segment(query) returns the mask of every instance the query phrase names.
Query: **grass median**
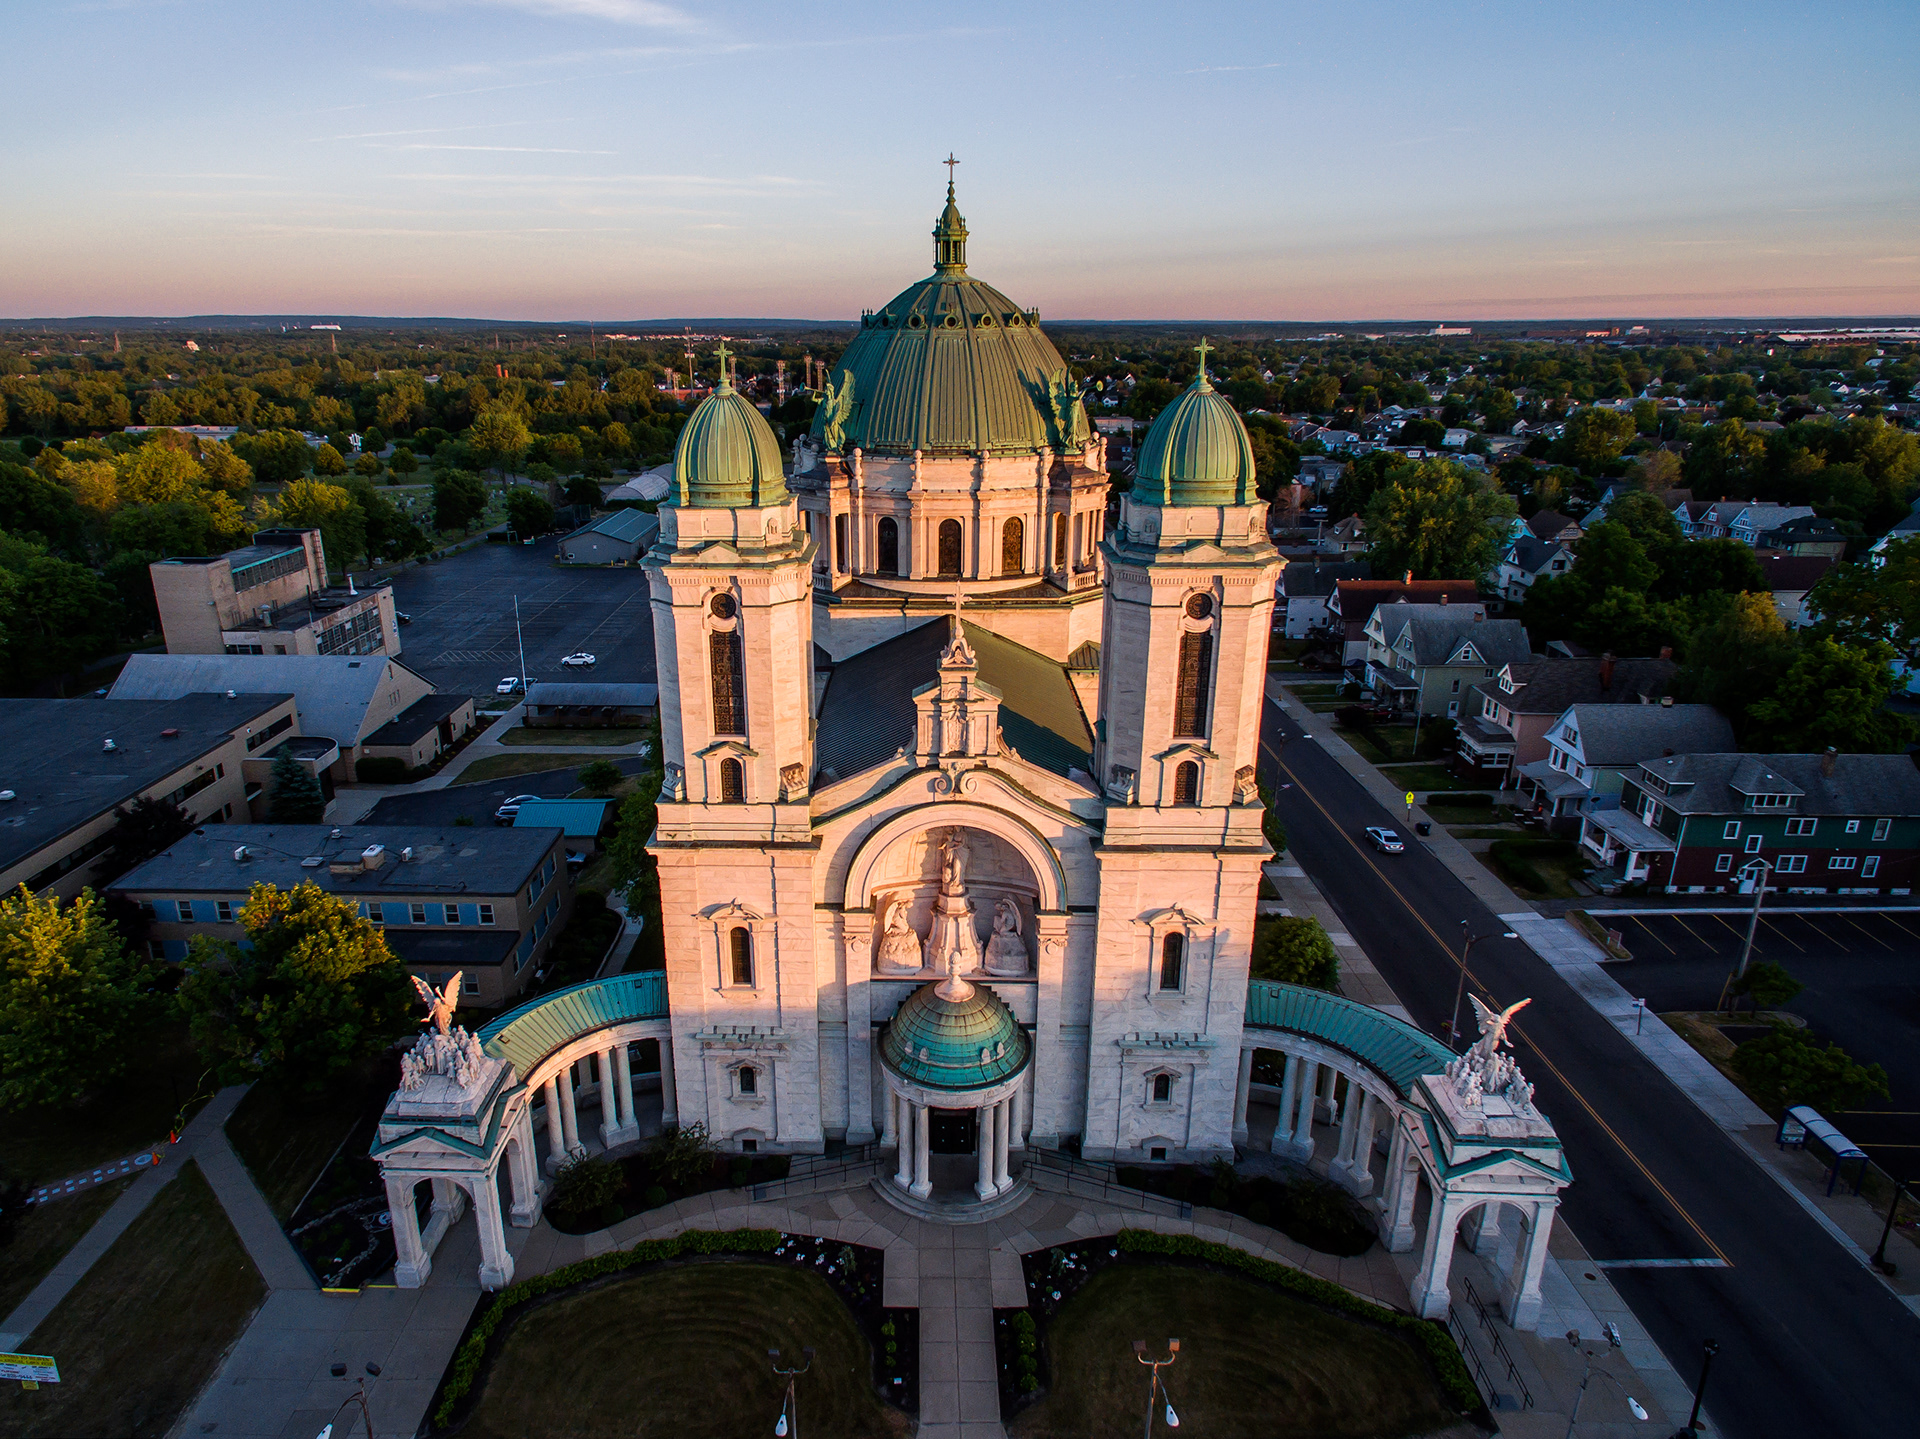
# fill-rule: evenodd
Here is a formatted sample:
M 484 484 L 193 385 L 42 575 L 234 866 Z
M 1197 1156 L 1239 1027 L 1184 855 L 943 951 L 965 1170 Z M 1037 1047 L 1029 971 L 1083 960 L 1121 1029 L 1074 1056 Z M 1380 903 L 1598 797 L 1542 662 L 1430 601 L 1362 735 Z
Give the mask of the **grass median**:
M 128 1176 L 84 1189 L 71 1196 L 30 1207 L 21 1218 L 11 1241 L 0 1252 L 0 1316 L 12 1312 L 126 1190 L 136 1176 Z
M 573 729 L 517 725 L 492 736 L 500 743 L 509 745 L 602 747 L 611 748 L 638 744 L 646 737 L 646 731 L 639 728 L 595 728 Z

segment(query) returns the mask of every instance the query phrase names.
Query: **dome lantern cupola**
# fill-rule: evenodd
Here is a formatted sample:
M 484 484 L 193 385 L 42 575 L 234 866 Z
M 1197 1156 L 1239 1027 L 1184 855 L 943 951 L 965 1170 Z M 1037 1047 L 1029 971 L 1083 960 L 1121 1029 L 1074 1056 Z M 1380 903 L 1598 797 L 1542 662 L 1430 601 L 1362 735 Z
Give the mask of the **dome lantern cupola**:
M 950 154 L 948 164 L 950 174 L 945 207 L 934 228 L 936 271 L 942 275 L 958 276 L 965 274 L 967 230 L 964 219 L 957 208 L 951 168 L 958 163 Z
M 1201 365 L 1191 386 L 1164 409 L 1152 425 L 1140 449 L 1132 501 L 1163 506 L 1223 506 L 1252 504 L 1255 492 L 1255 469 L 1250 441 L 1244 425 L 1228 399 L 1211 386 L 1205 364 L 1208 347 L 1204 339 L 1198 347 Z
M 715 353 L 720 363 L 720 379 L 688 420 L 676 444 L 674 460 L 674 503 L 680 506 L 710 508 L 755 508 L 780 504 L 788 498 L 779 443 L 767 421 L 754 404 L 732 387 L 728 365 L 730 353 L 723 343 Z

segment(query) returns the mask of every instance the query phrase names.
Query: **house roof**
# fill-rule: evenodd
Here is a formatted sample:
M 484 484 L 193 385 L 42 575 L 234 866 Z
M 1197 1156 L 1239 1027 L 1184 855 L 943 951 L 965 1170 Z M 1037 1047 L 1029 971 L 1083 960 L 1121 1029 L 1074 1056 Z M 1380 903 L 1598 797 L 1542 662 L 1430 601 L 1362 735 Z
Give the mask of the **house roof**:
M 1735 740 L 1729 721 L 1712 705 L 1581 705 L 1571 706 L 1561 720 L 1577 730 L 1582 755 L 1589 766 L 1626 767 L 1663 753 L 1681 753 L 1730 747 Z
M 166 891 L 190 894 L 245 894 L 253 884 L 267 882 L 285 889 L 309 880 L 333 894 L 366 900 L 431 895 L 487 897 L 513 894 L 523 885 L 561 836 L 558 826 L 542 829 L 361 825 L 342 828 L 320 825 L 218 825 L 194 832 L 116 880 L 110 888 L 122 891 Z M 384 845 L 387 857 L 378 869 L 334 875 L 331 865 L 359 860 L 365 848 Z M 414 858 L 403 863 L 400 852 L 410 847 Z M 233 858 L 244 847 L 245 859 Z
M 658 515 L 639 509 L 621 509 L 614 511 L 582 527 L 566 537 L 570 540 L 588 534 L 604 535 L 625 543 L 642 543 L 658 530 Z
M 398 670 L 420 679 L 399 662 L 383 655 L 349 656 L 134 654 L 111 689 L 112 699 L 173 699 L 200 693 L 294 694 L 302 734 L 326 737 L 347 748 L 359 744 L 375 698 Z
M 1741 813 L 1746 807 L 1743 795 L 1758 792 L 1795 794 L 1793 813 L 1815 815 L 1920 816 L 1920 772 L 1909 755 L 1841 754 L 1832 757 L 1833 775 L 1822 773 L 1826 756 L 1814 754 L 1751 755 L 1721 751 L 1717 753 L 1684 753 L 1642 761 L 1639 769 L 1668 785 L 1663 802 L 1680 813 Z
M 1282 571 L 1281 592 L 1288 598 L 1321 597 L 1332 595 L 1335 585 L 1344 581 L 1369 578 L 1372 566 L 1366 561 L 1352 561 L 1316 565 L 1302 562 L 1289 563 Z
M 1580 525 L 1566 515 L 1550 510 L 1544 510 L 1535 514 L 1526 524 L 1531 533 L 1539 540 L 1554 540 L 1570 529 L 1578 533 Z
M 1732 518 L 1734 522 L 1742 522 L 1757 533 L 1775 528 L 1791 520 L 1814 517 L 1812 507 L 1765 504 L 1749 504 L 1739 508 Z
M 1584 816 L 1585 821 L 1600 829 L 1629 850 L 1638 853 L 1669 853 L 1677 850 L 1674 842 L 1626 810 L 1598 810 Z
M 1530 575 L 1535 575 L 1545 569 L 1554 557 L 1568 553 L 1566 545 L 1556 540 L 1545 540 L 1529 535 L 1512 542 L 1502 562 Z
M 1762 558 L 1770 589 L 1776 592 L 1808 591 L 1835 562 L 1831 556 L 1799 556 L 1775 555 Z
M 658 698 L 658 686 L 654 684 L 574 682 L 540 682 L 528 686 L 527 701 L 528 706 L 597 707 L 633 708 L 656 706 Z
M 14 793 L 0 808 L 0 870 L 17 864 L 71 831 L 122 804 L 221 746 L 234 734 L 292 698 L 287 694 L 245 694 L 233 699 L 222 693 L 204 693 L 160 700 L 96 699 L 0 699 L 0 786 Z
M 1423 580 L 1413 581 L 1371 579 L 1340 581 L 1336 583 L 1332 604 L 1349 626 L 1363 627 L 1379 604 L 1401 601 L 1438 603 L 1444 597 L 1453 603 L 1470 603 L 1478 599 L 1478 584 L 1471 580 Z M 1358 636 L 1361 628 L 1350 628 L 1349 633 Z
M 1613 660 L 1610 672 L 1606 659 L 1550 657 L 1537 658 L 1505 667 L 1515 687 L 1511 693 L 1499 687 L 1495 680 L 1475 687 L 1514 713 L 1558 715 L 1572 705 L 1644 703 L 1664 695 L 1678 667 L 1672 659 L 1632 658 Z
M 471 704 L 471 697 L 463 694 L 436 693 L 422 698 L 364 739 L 363 743 L 368 746 L 410 746 L 445 719 Z
M 911 752 L 917 738 L 913 690 L 937 678 L 939 656 L 949 636 L 948 620 L 939 618 L 836 663 L 821 700 L 816 740 L 816 766 L 842 780 L 893 758 L 903 748 Z M 978 678 L 1001 695 L 1000 722 L 1006 738 L 1022 758 L 1065 777 L 1070 769 L 1089 770 L 1094 740 L 1064 665 L 970 622 L 964 622 L 965 635 L 978 663 Z
M 1483 606 L 1411 604 L 1395 605 L 1381 615 L 1383 635 L 1389 645 L 1398 649 L 1404 636 L 1411 639 L 1413 661 L 1416 665 L 1475 664 L 1496 669 L 1508 663 L 1523 662 L 1531 657 L 1530 643 L 1520 621 L 1512 619 L 1485 619 Z

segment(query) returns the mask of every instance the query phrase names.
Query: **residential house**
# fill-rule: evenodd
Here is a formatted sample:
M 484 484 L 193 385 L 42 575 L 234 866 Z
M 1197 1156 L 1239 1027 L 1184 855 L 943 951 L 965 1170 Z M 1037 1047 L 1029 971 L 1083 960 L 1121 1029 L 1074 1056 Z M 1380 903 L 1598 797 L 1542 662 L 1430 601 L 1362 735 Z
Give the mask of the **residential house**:
M 1496 583 L 1500 596 L 1511 602 L 1523 601 L 1530 586 L 1540 577 L 1564 574 L 1573 567 L 1575 557 L 1571 549 L 1560 541 L 1542 540 L 1528 535 L 1509 545 L 1500 562 L 1496 575 Z
M 249 802 L 262 788 L 270 758 L 284 741 L 298 734 L 294 695 L 197 693 L 162 700 L 70 699 L 0 699 L 0 873 L 0 893 L 26 889 L 68 898 L 113 876 L 106 870 L 117 810 L 145 797 L 177 807 L 194 826 L 251 819 Z
M 1708 502 L 1684 501 L 1674 507 L 1673 513 L 1684 538 L 1695 540 L 1727 538 L 1733 517 L 1746 507 L 1746 502 L 1723 500 Z
M 252 545 L 212 557 L 176 557 L 153 562 L 148 569 L 169 654 L 244 655 L 399 655 L 402 649 L 390 586 L 329 585 L 321 533 L 316 529 L 268 529 L 254 534 Z
M 1808 506 L 1785 506 L 1755 502 L 1744 505 L 1733 514 L 1727 525 L 1727 536 L 1755 548 L 1759 548 L 1761 536 L 1794 520 L 1815 518 L 1814 511 Z
M 190 835 L 113 882 L 107 893 L 136 905 L 145 922 L 145 943 L 154 959 L 181 961 L 195 936 L 239 940 L 239 917 L 253 885 L 267 882 L 286 890 L 307 881 L 356 906 L 359 914 L 382 928 L 390 948 L 409 971 L 438 986 L 460 971 L 463 1000 L 478 1008 L 500 1008 L 525 990 L 570 914 L 575 895 L 561 827 L 517 828 L 285 825 L 233 825 Z
M 300 734 L 310 743 L 327 742 L 314 761 L 325 785 L 352 780 L 358 759 L 369 756 L 367 748 L 388 724 L 411 712 L 439 739 L 440 718 L 428 722 L 412 707 L 435 694 L 431 683 L 396 660 L 378 655 L 357 659 L 344 656 L 272 655 L 134 654 L 110 690 L 111 699 L 164 700 L 197 693 L 294 694 Z M 384 735 L 377 753 L 397 753 L 409 743 L 404 736 Z M 473 725 L 470 699 L 464 710 L 454 710 L 456 729 Z
M 1630 883 L 1642 879 L 1671 893 L 1751 892 L 1758 870 L 1748 869 L 1757 859 L 1769 866 L 1767 885 L 1790 893 L 1910 895 L 1920 846 L 1920 774 L 1909 755 L 1843 754 L 1830 750 L 1825 755 L 1693 752 L 1648 758 L 1627 775 L 1618 810 L 1583 821 L 1581 843 Z M 1622 834 L 1617 818 L 1634 818 L 1641 829 Z
M 1521 789 L 1553 831 L 1575 831 L 1580 815 L 1618 807 L 1624 776 L 1645 760 L 1673 754 L 1731 749 L 1735 740 L 1730 722 L 1711 705 L 1671 703 L 1664 699 L 1657 705 L 1571 705 L 1546 730 L 1547 759 L 1517 768 Z
M 1895 524 L 1889 532 L 1876 541 L 1869 551 L 1873 565 L 1884 564 L 1888 547 L 1894 543 L 1920 538 L 1920 499 L 1916 499 L 1908 515 Z
M 1462 427 L 1450 427 L 1445 429 L 1442 442 L 1445 448 L 1457 450 L 1464 449 L 1471 439 L 1474 433 L 1470 430 Z
M 1806 604 L 1809 591 L 1836 561 L 1827 556 L 1798 556 L 1782 554 L 1766 554 L 1759 558 L 1766 573 L 1776 609 L 1783 621 L 1791 628 L 1804 627 L 1812 622 L 1813 617 Z
M 1328 625 L 1341 631 L 1343 667 L 1363 666 L 1368 654 L 1367 627 L 1378 605 L 1403 602 L 1478 605 L 1478 583 L 1468 580 L 1437 580 L 1413 581 L 1409 575 L 1401 580 L 1343 580 L 1336 582 L 1334 593 L 1328 602 Z
M 1305 639 L 1316 629 L 1326 629 L 1330 624 L 1329 603 L 1340 581 L 1370 578 L 1372 566 L 1366 561 L 1323 563 L 1317 555 L 1313 563 L 1290 563 L 1283 570 L 1280 582 L 1280 623 L 1283 635 L 1290 639 Z
M 1356 514 L 1331 524 L 1320 523 L 1314 546 L 1318 553 L 1325 555 L 1345 556 L 1363 553 L 1368 545 L 1364 532 L 1364 519 Z
M 1484 603 L 1454 605 L 1444 601 L 1438 604 L 1397 603 L 1377 606 L 1367 626 L 1368 652 L 1366 683 L 1380 701 L 1409 714 L 1459 716 L 1464 692 L 1507 664 L 1529 660 L 1532 651 L 1519 620 L 1487 618 Z
M 1801 516 L 1759 534 L 1757 547 L 1764 551 L 1778 551 L 1794 557 L 1823 557 L 1837 562 L 1845 557 L 1850 539 L 1835 520 L 1817 516 Z
M 1298 479 L 1318 496 L 1331 490 L 1348 468 L 1348 462 L 1333 456 L 1303 456 L 1299 462 Z
M 1542 510 L 1524 522 L 1529 533 L 1538 540 L 1544 542 L 1557 542 L 1563 545 L 1572 546 L 1582 538 L 1584 532 L 1580 522 L 1552 510 Z
M 559 560 L 576 564 L 632 564 L 651 546 L 659 528 L 658 516 L 645 510 L 628 508 L 615 510 L 563 537 L 557 547 Z
M 1553 654 L 1502 667 L 1495 677 L 1470 689 L 1458 725 L 1459 746 L 1454 763 L 1457 774 L 1485 784 L 1506 785 L 1516 768 L 1547 760 L 1549 752 L 1546 736 L 1551 725 L 1572 705 L 1657 704 L 1670 685 L 1677 666 L 1671 658 L 1564 657 Z

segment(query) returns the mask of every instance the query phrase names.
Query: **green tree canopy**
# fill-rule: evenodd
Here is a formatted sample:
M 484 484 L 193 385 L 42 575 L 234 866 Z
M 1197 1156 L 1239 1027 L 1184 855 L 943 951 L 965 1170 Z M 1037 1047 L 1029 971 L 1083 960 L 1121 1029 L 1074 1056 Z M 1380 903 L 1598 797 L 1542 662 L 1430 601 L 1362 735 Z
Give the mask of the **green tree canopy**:
M 502 409 L 490 409 L 477 416 L 466 437 L 467 442 L 480 464 L 502 475 L 525 454 L 533 438 L 525 421 L 514 411 Z M 575 440 L 576 456 L 579 444 Z
M 271 818 L 275 824 L 309 824 L 322 822 L 325 811 L 325 800 L 322 788 L 316 776 L 296 759 L 288 746 L 282 745 L 275 755 L 270 770 L 271 791 L 270 796 Z
M 1809 598 L 1809 606 L 1818 616 L 1818 632 L 1851 645 L 1874 642 L 1886 643 L 1908 666 L 1920 666 L 1920 537 L 1889 542 L 1881 556 L 1870 556 L 1860 562 L 1832 567 L 1818 582 Z
M 1737 1047 L 1732 1057 L 1733 1066 L 1760 1100 L 1778 1113 L 1791 1106 L 1805 1104 L 1829 1114 L 1873 1098 L 1886 1099 L 1889 1093 L 1886 1073 L 1879 1064 L 1859 1065 L 1836 1044 L 1821 1046 L 1797 1030 L 1783 1028 Z
M 1905 750 L 1913 736 L 1915 723 L 1886 709 L 1895 686 L 1892 648 L 1879 640 L 1847 645 L 1821 635 L 1799 635 L 1791 644 L 1786 662 L 1765 694 L 1749 704 L 1744 716 L 1733 716 L 1746 746 L 1767 753 L 1815 753 L 1832 746 L 1845 753 L 1890 753 Z
M 1310 917 L 1283 916 L 1258 923 L 1252 958 L 1251 977 L 1338 992 L 1338 962 L 1336 949 L 1320 922 Z
M 184 809 L 161 798 L 143 795 L 115 810 L 115 822 L 109 833 L 109 853 L 112 870 L 117 874 L 122 874 L 158 854 L 192 831 L 194 823 Z
M 338 477 L 347 474 L 347 465 L 338 448 L 333 443 L 323 443 L 314 451 L 312 465 L 314 474 L 325 477 Z
M 1375 574 L 1396 575 L 1410 570 L 1416 579 L 1482 579 L 1498 560 L 1517 507 L 1513 499 L 1487 478 L 1446 461 L 1429 461 L 1393 471 L 1369 503 L 1365 516 L 1370 558 Z
M 552 504 L 543 496 L 527 489 L 515 488 L 508 494 L 507 507 L 509 522 L 514 532 L 524 539 L 542 535 L 550 531 L 554 526 L 555 514 Z
M 1567 418 L 1562 439 L 1558 443 L 1558 457 L 1590 474 L 1599 473 L 1619 457 L 1625 446 L 1636 435 L 1636 424 L 1631 414 L 1619 410 L 1589 406 L 1581 408 Z
M 468 531 L 484 516 L 487 502 L 487 492 L 484 482 L 476 475 L 466 470 L 450 469 L 436 473 L 433 484 L 434 525 L 436 529 Z
M 580 769 L 576 777 L 581 787 L 597 795 L 608 794 L 622 782 L 624 776 L 617 765 L 611 761 L 603 758 L 594 760 Z
M 249 947 L 197 937 L 190 948 L 178 997 L 195 1043 L 226 1084 L 271 1077 L 303 1091 L 316 1094 L 363 1057 L 382 1048 L 407 1029 L 410 988 L 404 968 L 392 955 L 380 930 L 358 914 L 351 902 L 334 897 L 309 881 L 283 891 L 270 884 L 255 884 L 239 917 Z
M 130 954 L 91 890 L 68 902 L 32 894 L 23 886 L 0 902 L 0 1110 L 14 1111 L 30 1107 L 73 1102 L 123 1069 L 132 1048 L 130 1030 L 141 1012 L 146 968 Z

